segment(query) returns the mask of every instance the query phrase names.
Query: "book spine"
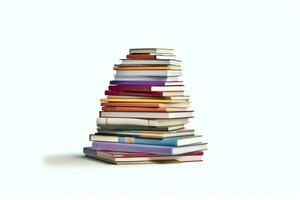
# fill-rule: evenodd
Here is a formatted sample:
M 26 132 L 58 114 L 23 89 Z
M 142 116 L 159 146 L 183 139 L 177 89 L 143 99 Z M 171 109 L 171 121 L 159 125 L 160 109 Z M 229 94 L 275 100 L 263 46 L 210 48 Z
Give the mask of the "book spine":
M 121 85 L 126 85 L 128 86 L 133 85 L 133 86 L 137 85 L 141 85 L 144 86 L 142 85 L 153 86 L 165 86 L 165 82 L 163 81 L 110 81 L 110 84 Z
M 177 146 L 177 140 L 176 138 L 160 139 L 147 139 L 131 137 L 119 137 L 118 140 L 119 143 L 131 143 L 138 144 L 153 145 L 170 146 Z
M 124 152 L 132 152 L 149 153 L 165 155 L 172 155 L 172 147 L 164 146 L 143 145 L 137 144 L 125 144 L 121 143 L 101 142 L 95 142 L 95 140 L 92 144 L 92 149 L 95 150 L 99 151 L 100 150 L 119 151 Z
M 101 106 L 106 107 L 106 106 L 109 107 L 109 106 L 116 107 L 144 107 L 155 108 L 164 107 L 164 105 L 163 104 L 155 103 L 101 103 Z
M 135 107 L 102 107 L 103 112 L 104 111 L 119 112 L 165 112 L 168 110 L 165 108 L 151 108 Z
M 112 118 L 100 117 L 98 118 L 97 119 L 97 126 L 106 125 L 126 125 L 131 126 L 129 125 L 144 126 L 157 126 L 157 124 L 156 122 L 152 120 L 142 119 L 124 118 Z M 100 115 L 101 117 L 101 113 L 100 111 Z
M 150 92 L 151 90 L 151 86 L 109 86 L 109 90 L 114 90 L 129 91 L 145 91 Z
M 116 90 L 106 90 L 105 93 L 105 95 L 109 95 L 126 96 L 140 96 L 161 97 L 163 96 L 163 92 L 155 91 L 157 92 L 134 92 L 130 91 Z
M 155 59 L 155 55 L 145 54 L 128 54 L 126 57 L 126 58 L 131 59 Z

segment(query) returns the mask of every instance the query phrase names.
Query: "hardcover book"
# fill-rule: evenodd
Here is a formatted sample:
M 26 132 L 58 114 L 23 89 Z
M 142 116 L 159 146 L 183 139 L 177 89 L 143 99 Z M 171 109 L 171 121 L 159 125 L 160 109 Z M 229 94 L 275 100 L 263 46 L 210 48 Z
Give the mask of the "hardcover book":
M 116 70 L 116 76 L 148 76 L 152 77 L 152 76 L 160 77 L 164 77 L 181 76 L 182 75 L 182 71 L 178 70 Z
M 144 86 L 141 85 L 137 86 L 131 86 L 120 85 L 116 86 L 109 86 L 109 90 L 113 90 L 128 91 L 143 91 L 147 92 L 160 91 L 184 91 L 184 86 L 146 86 L 148 85 Z
M 189 118 L 193 117 L 193 111 L 189 111 L 173 112 L 143 112 L 145 113 L 137 112 L 109 112 L 104 111 L 100 112 L 100 117 L 109 117 L 114 118 L 112 117 L 129 118 L 134 118 L 153 119 L 165 119 L 184 118 Z
M 148 54 L 146 53 L 155 54 L 171 54 L 173 53 L 173 49 L 167 48 L 133 48 L 129 50 L 129 53 L 132 54 Z
M 127 131 L 123 129 L 121 130 L 114 130 L 102 129 L 98 130 L 98 133 L 94 134 L 90 134 L 93 135 L 99 135 L 97 134 L 103 135 L 126 136 L 130 136 L 144 138 L 160 138 L 158 139 L 165 138 L 176 137 L 189 136 L 193 136 L 194 134 L 194 130 L 190 129 L 183 129 L 182 127 L 178 127 L 181 129 L 173 130 L 140 130 L 142 129 L 136 130 L 127 130 Z
M 140 85 L 145 86 L 143 85 L 148 86 L 183 86 L 183 82 L 181 81 L 167 81 L 169 82 L 161 81 L 110 81 L 110 84 L 113 85 Z
M 202 161 L 202 158 L 203 152 L 201 151 L 194 152 L 181 155 L 169 156 L 160 155 L 152 154 L 144 153 L 146 154 L 140 153 L 128 153 L 105 151 L 96 151 L 89 147 L 85 147 L 83 150 L 84 154 L 89 157 L 102 160 L 113 164 L 139 164 L 160 163 L 168 163 L 189 162 L 193 162 Z
M 194 136 L 180 137 L 176 137 L 161 139 L 151 139 L 135 137 L 130 137 L 105 135 L 97 134 L 98 135 L 91 134 L 90 136 L 90 140 L 93 141 L 109 142 L 124 143 L 143 144 L 153 145 L 170 146 L 183 146 L 200 143 L 202 140 L 201 136 Z
M 204 150 L 207 148 L 206 143 L 201 143 L 193 145 L 185 146 L 181 147 L 165 146 L 152 145 L 132 144 L 121 143 L 103 142 L 95 142 L 95 140 L 92 144 L 92 149 L 97 151 L 102 150 L 114 151 L 129 152 L 143 152 L 156 154 L 165 155 L 178 155 L 191 152 Z
M 132 118 L 110 117 L 101 117 L 97 118 L 97 125 L 127 125 L 148 126 L 152 126 L 156 127 L 163 126 L 161 127 L 170 126 L 175 126 L 184 124 L 188 123 L 188 120 L 189 118 L 161 119 L 146 119 L 140 118 L 142 119 L 136 118 Z

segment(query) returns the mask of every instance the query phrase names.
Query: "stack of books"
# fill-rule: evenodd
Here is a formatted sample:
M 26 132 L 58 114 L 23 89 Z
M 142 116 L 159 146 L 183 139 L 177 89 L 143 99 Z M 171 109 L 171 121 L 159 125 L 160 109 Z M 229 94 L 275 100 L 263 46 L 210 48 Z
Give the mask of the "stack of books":
M 140 48 L 136 49 L 130 49 L 126 59 L 121 59 L 121 63 L 114 66 L 115 74 L 114 80 L 110 81 L 109 89 L 105 91 L 106 98 L 101 100 L 102 111 L 100 111 L 97 121 L 97 132 L 88 138 L 92 141 L 92 147 L 85 147 L 83 150 L 85 155 L 94 158 L 116 164 L 160 163 L 187 162 L 202 161 L 203 150 L 207 149 L 207 144 L 202 142 L 202 135 L 194 135 L 194 130 L 186 128 L 186 125 L 193 116 L 193 110 L 189 109 L 190 103 L 190 97 L 184 94 L 184 85 L 180 78 L 182 72 L 181 61 L 177 60 L 172 49 L 160 48 Z

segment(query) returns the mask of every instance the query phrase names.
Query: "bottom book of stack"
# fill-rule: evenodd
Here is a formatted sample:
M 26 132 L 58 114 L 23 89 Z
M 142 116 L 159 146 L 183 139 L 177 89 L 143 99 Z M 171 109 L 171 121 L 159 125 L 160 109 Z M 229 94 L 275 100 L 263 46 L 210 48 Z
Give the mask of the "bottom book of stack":
M 203 151 L 197 151 L 189 153 L 187 153 L 179 155 L 172 155 L 170 156 L 154 154 L 146 153 L 140 153 L 124 152 L 102 151 L 93 150 L 91 147 L 85 147 L 84 150 L 84 154 L 89 157 L 94 158 L 108 162 L 114 164 L 139 164 L 164 163 L 193 162 L 202 161 L 202 159 Z

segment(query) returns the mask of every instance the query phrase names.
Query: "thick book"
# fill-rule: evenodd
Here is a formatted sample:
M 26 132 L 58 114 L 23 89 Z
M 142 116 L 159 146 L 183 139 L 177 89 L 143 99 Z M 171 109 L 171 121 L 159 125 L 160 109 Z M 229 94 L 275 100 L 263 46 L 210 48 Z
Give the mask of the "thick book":
M 134 107 L 151 108 L 186 108 L 190 107 L 190 103 L 152 103 L 134 102 L 112 102 L 108 103 L 101 103 L 101 106 L 106 107 L 110 107 L 108 106 L 115 107 Z
M 180 66 L 165 65 L 165 66 L 158 65 L 154 66 L 150 65 L 116 65 L 112 68 L 115 70 L 177 70 L 181 71 L 182 70 Z
M 184 124 L 175 125 L 167 126 L 147 126 L 137 125 L 119 124 L 97 124 L 97 132 L 102 133 L 103 130 L 122 131 L 161 131 L 172 131 L 183 130 L 184 128 Z M 180 135 L 173 135 L 176 136 L 182 136 Z
M 175 137 L 188 136 L 193 136 L 194 134 L 194 130 L 192 129 L 188 129 L 180 128 L 182 129 L 174 130 L 123 130 L 125 129 L 120 130 L 100 129 L 98 130 L 96 134 L 92 134 L 94 135 L 98 135 L 99 134 L 104 135 L 123 136 L 127 136 L 145 138 L 158 138 L 158 139 Z
M 133 85 L 129 86 L 123 85 L 120 85 L 116 86 L 109 86 L 109 90 L 129 91 L 138 91 L 151 92 L 158 91 L 162 92 L 171 91 L 184 91 L 184 86 L 155 86 L 143 85 L 145 86 L 139 85 Z
M 172 54 L 166 54 L 156 55 L 152 55 L 149 53 L 147 54 L 128 54 L 126 57 L 126 58 L 131 59 L 175 59 L 176 56 Z
M 96 159 L 114 164 L 120 165 L 125 164 L 153 164 L 168 163 L 189 162 L 197 162 L 202 161 L 202 159 L 203 151 L 198 151 L 184 154 L 180 155 L 174 155 L 168 156 L 155 154 L 143 153 L 118 152 L 110 151 L 98 151 L 94 150 L 90 147 L 86 147 L 83 149 L 83 153 L 87 156 Z
M 153 119 L 165 119 L 184 118 L 189 118 L 193 117 L 193 112 L 192 110 L 190 111 L 172 112 L 112 112 L 100 111 L 100 117 L 113 118 L 134 118 Z
M 116 76 L 115 74 L 114 79 L 116 81 L 166 81 L 164 82 L 171 81 L 180 81 L 178 77 L 179 76 L 149 76 L 145 75 L 141 76 Z
M 105 142 L 98 142 L 94 141 L 92 144 L 92 149 L 97 151 L 106 150 L 111 151 L 132 152 L 143 152 L 156 154 L 165 155 L 178 155 L 191 152 L 198 151 L 202 151 L 207 149 L 207 144 L 205 143 L 200 143 L 192 145 L 179 147 L 167 146 L 150 145 L 134 144 L 119 143 Z
M 147 53 L 154 54 L 171 54 L 173 53 L 173 49 L 167 48 L 133 48 L 129 50 L 129 53 L 132 54 L 149 54 Z
M 140 85 L 145 86 L 183 86 L 183 81 L 166 81 L 168 82 L 162 81 L 110 81 L 110 84 L 113 85 L 120 85 L 129 86 L 131 85 L 136 86 Z
M 102 107 L 102 111 L 115 112 L 173 112 L 177 111 L 178 112 L 183 111 L 187 111 L 187 108 L 176 108 L 160 107 L 156 108 L 148 107 L 114 107 L 108 106 L 110 107 Z
M 123 143 L 142 144 L 152 145 L 171 146 L 184 146 L 198 143 L 202 142 L 202 137 L 200 136 L 196 136 L 176 137 L 160 139 L 153 139 L 134 137 L 122 136 L 102 135 L 99 134 L 95 135 L 96 134 L 91 134 L 89 138 L 91 142 L 92 141 L 108 142 Z
M 116 70 L 116 76 L 150 76 L 155 76 L 162 77 L 160 76 L 169 77 L 176 76 L 180 76 L 182 75 L 182 71 L 176 70 Z
M 131 91 L 113 90 L 106 90 L 105 93 L 105 95 L 109 95 L 126 96 L 141 96 L 156 97 L 179 96 L 185 95 L 183 91 L 156 91 L 152 92 L 138 91 Z
M 173 126 L 182 125 L 188 123 L 189 119 L 190 118 L 185 118 L 165 119 L 143 119 L 133 118 L 109 117 L 100 117 L 98 118 L 97 119 L 97 125 L 124 125 L 131 126 L 129 125 L 144 126 L 163 127 L 169 126 Z

